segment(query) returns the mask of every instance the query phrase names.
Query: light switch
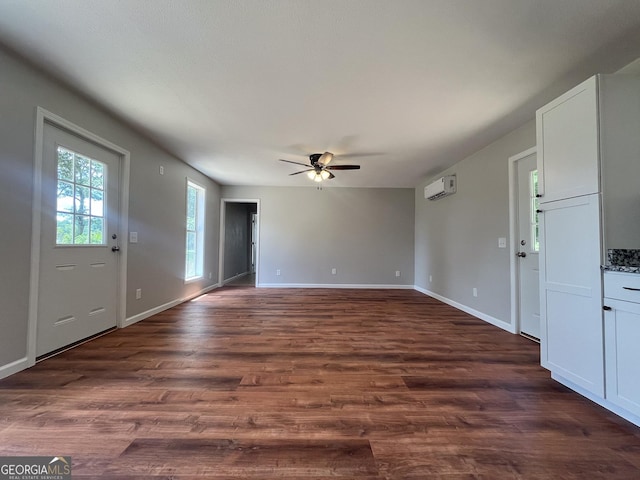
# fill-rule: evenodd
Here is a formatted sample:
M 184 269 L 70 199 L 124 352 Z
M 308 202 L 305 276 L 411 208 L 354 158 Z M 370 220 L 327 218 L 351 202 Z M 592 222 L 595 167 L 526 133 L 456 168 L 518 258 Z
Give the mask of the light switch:
M 137 243 L 138 241 L 138 232 L 131 231 L 130 234 L 129 242 L 132 243 Z
M 498 240 L 498 247 L 501 248 L 506 248 L 506 237 L 499 237 Z

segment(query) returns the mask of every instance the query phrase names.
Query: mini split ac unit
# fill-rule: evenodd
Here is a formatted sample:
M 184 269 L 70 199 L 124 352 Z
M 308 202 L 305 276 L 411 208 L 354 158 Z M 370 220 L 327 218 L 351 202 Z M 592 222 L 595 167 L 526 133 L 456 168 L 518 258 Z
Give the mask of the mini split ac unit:
M 434 200 L 456 193 L 456 175 L 450 175 L 448 176 L 444 176 L 429 184 L 424 189 L 424 197 L 430 200 Z

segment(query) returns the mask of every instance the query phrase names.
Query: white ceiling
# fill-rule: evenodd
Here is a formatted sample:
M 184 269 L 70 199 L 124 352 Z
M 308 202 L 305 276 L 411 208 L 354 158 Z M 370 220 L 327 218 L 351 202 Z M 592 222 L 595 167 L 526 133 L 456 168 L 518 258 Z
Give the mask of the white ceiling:
M 305 154 L 329 150 L 336 154 L 359 154 L 334 163 L 361 163 L 362 170 L 337 172 L 330 186 L 413 187 L 426 175 L 434 175 L 533 118 L 536 108 L 593 73 L 614 71 L 640 56 L 640 0 L 0 0 L 0 41 L 118 115 L 176 155 L 224 185 L 310 185 L 305 175 L 289 176 L 297 166 L 276 161 L 280 158 L 306 162 Z

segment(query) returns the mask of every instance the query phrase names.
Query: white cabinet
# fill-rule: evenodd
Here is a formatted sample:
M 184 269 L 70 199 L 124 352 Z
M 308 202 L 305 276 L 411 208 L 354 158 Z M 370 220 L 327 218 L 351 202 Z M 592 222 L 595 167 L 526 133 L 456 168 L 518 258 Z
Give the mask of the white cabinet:
M 608 401 L 640 417 L 640 349 L 638 345 L 640 338 L 640 274 L 632 274 L 608 272 L 604 274 L 605 294 L 605 353 L 606 375 L 606 397 Z
M 584 82 L 537 111 L 538 172 L 541 216 L 540 280 L 541 314 L 541 363 L 555 375 L 602 399 L 605 395 L 604 329 L 602 310 L 602 276 L 600 269 L 607 248 L 640 248 L 640 198 L 637 180 L 640 176 L 640 76 L 618 75 L 597 75 Z
M 538 191 L 541 196 L 541 202 L 547 202 L 599 192 L 599 154 L 597 77 L 592 77 L 537 111 L 537 142 L 539 181 Z
M 604 396 L 604 378 L 601 277 L 600 272 L 600 256 L 601 248 L 599 223 L 600 211 L 599 193 L 551 202 L 543 205 L 540 225 L 541 243 L 544 247 L 540 249 L 541 307 L 541 362 L 544 367 L 597 395 Z

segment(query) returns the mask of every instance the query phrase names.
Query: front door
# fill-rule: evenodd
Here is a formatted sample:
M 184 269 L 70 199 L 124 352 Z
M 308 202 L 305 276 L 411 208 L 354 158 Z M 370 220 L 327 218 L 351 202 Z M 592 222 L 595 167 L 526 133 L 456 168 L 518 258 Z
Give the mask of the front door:
M 64 347 L 117 326 L 118 260 L 118 216 L 120 155 L 45 122 L 43 144 L 41 227 L 36 356 L 41 357 Z
M 537 185 L 537 175 L 536 154 L 534 153 L 516 162 L 517 171 L 518 205 L 518 234 L 516 250 L 518 256 L 519 302 L 520 333 L 539 341 L 540 335 L 540 310 L 539 287 L 539 241 Z

